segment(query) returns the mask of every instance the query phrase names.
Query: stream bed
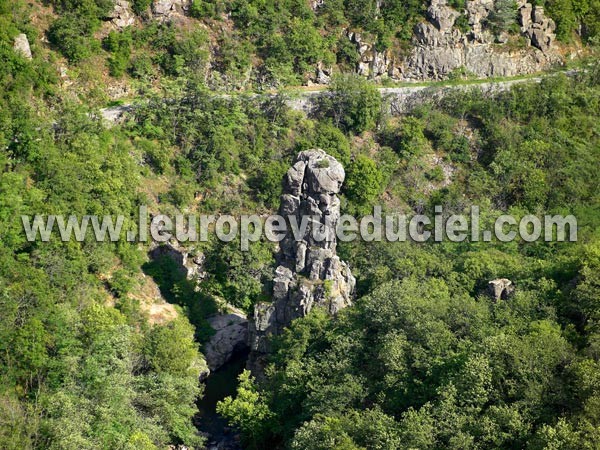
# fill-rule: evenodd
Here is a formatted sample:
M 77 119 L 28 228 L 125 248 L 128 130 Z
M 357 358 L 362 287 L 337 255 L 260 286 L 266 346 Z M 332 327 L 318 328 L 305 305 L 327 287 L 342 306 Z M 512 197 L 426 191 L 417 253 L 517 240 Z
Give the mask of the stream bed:
M 201 434 L 207 437 L 206 448 L 210 450 L 243 450 L 239 442 L 239 435 L 229 426 L 224 418 L 216 413 L 216 403 L 228 396 L 235 396 L 238 382 L 237 378 L 242 372 L 245 367 L 248 356 L 248 350 L 234 355 L 230 361 L 214 372 L 207 378 L 205 383 L 203 397 L 197 401 L 198 414 L 194 419 L 194 424 Z

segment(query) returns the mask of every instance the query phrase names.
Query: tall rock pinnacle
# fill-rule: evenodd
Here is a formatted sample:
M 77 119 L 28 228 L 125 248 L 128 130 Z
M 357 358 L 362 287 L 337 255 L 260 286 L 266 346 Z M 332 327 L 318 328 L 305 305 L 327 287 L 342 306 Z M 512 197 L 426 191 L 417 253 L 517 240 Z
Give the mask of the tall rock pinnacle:
M 295 319 L 307 315 L 314 306 L 323 307 L 332 315 L 351 304 L 355 281 L 347 264 L 336 255 L 336 229 L 340 216 L 340 203 L 338 195 L 346 174 L 341 164 L 322 150 L 309 150 L 300 153 L 284 178 L 284 192 L 281 198 L 279 214 L 285 218 L 288 224 L 288 232 L 280 244 L 271 303 L 262 302 L 255 306 L 254 319 L 249 321 L 249 342 L 252 352 L 249 366 L 255 368 L 262 355 L 269 352 L 268 336 L 278 334 Z M 291 229 L 294 221 L 298 226 L 296 236 Z

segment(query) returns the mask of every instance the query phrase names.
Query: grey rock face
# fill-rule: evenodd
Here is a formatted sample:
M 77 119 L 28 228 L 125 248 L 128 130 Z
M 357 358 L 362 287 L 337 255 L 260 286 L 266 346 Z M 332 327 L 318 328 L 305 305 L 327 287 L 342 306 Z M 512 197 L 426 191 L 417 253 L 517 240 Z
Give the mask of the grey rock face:
M 125 121 L 128 113 L 132 112 L 132 107 L 129 105 L 119 105 L 101 109 L 100 110 L 101 116 L 107 126 L 111 126 Z
M 183 17 L 189 6 L 190 2 L 187 0 L 155 0 L 152 4 L 152 12 L 155 18 L 161 21 L 171 21 L 171 20 Z
M 519 15 L 522 32 L 532 47 L 516 50 L 510 50 L 494 44 L 495 42 L 504 43 L 508 42 L 508 36 L 502 33 L 498 36 L 494 36 L 482 26 L 494 8 L 494 2 L 490 0 L 467 0 L 467 13 L 472 32 L 465 34 L 452 27 L 455 19 L 449 12 L 452 8 L 448 7 L 445 0 L 433 0 L 427 14 L 431 22 L 418 24 L 415 30 L 414 40 L 415 46 L 411 54 L 405 62 L 403 69 L 404 78 L 417 80 L 430 79 L 444 79 L 454 70 L 462 68 L 478 77 L 511 76 L 538 72 L 560 60 L 559 55 L 552 48 L 555 26 L 553 21 L 544 16 L 543 8 L 538 7 L 534 8 L 528 3 L 523 3 L 519 10 Z
M 125 0 L 116 0 L 114 8 L 112 12 L 110 13 L 109 18 L 112 24 L 118 29 L 122 29 L 135 23 L 135 16 L 131 8 L 129 1 Z
M 219 368 L 228 361 L 229 361 L 235 352 L 243 350 L 248 347 L 248 325 L 246 317 L 242 312 L 237 310 L 229 314 L 214 316 L 208 319 L 209 324 L 216 332 L 210 339 L 204 348 L 204 353 L 209 369 L 213 371 Z
M 394 69 L 394 60 L 390 51 L 378 52 L 373 44 L 365 40 L 360 33 L 352 31 L 348 31 L 346 35 L 350 42 L 355 45 L 359 54 L 360 58 L 356 68 L 358 74 L 366 77 L 377 78 L 386 75 L 392 76 Z
M 450 31 L 460 13 L 447 5 L 445 0 L 432 0 L 430 6 L 427 11 L 427 16 L 431 23 L 440 31 L 444 33 Z
M 249 365 L 253 369 L 260 369 L 260 355 L 269 352 L 268 336 L 280 334 L 294 319 L 307 315 L 314 306 L 325 308 L 332 315 L 351 304 L 355 281 L 347 264 L 336 255 L 336 236 L 335 232 L 340 215 L 340 202 L 338 197 L 345 175 L 342 165 L 322 150 L 308 150 L 300 153 L 284 178 L 284 193 L 281 201 L 280 214 L 288 219 L 288 226 L 294 220 L 298 227 L 298 240 L 289 226 L 288 233 L 280 243 L 280 251 L 277 258 L 278 265 L 273 282 L 272 303 L 260 303 L 256 305 L 253 319 L 249 321 L 249 342 L 252 352 Z M 305 230 L 302 222 L 308 218 Z
M 163 245 L 156 245 L 151 248 L 149 254 L 152 259 L 156 259 L 165 256 L 169 257 L 176 262 L 181 273 L 185 275 L 187 279 L 194 281 L 198 283 L 204 279 L 206 275 L 204 271 L 204 260 L 205 256 L 201 253 L 192 257 L 186 249 L 174 243 L 169 242 Z
M 325 0 L 311 0 L 310 2 L 312 10 L 315 11 L 316 11 L 323 6 L 324 6 L 325 2 Z
M 32 59 L 32 55 L 29 42 L 26 34 L 22 33 L 15 38 L 13 47 L 15 51 L 20 54 L 24 57 L 28 59 Z
M 531 45 L 546 53 L 550 50 L 555 39 L 555 34 L 556 26 L 553 20 L 545 16 L 544 8 L 540 6 L 532 7 L 530 3 L 525 3 L 519 10 L 520 14 L 521 26 L 522 32 L 529 38 Z
M 489 294 L 495 302 L 508 299 L 509 296 L 513 294 L 515 288 L 512 283 L 509 279 L 501 278 L 503 279 L 499 279 L 493 280 L 488 283 L 488 288 Z
M 519 0 L 515 12 L 519 19 L 522 35 L 526 38 L 527 47 L 519 49 L 512 49 L 507 46 L 496 44 L 507 44 L 510 36 L 504 32 L 495 37 L 490 30 L 486 28 L 486 23 L 495 6 L 494 0 L 467 0 L 464 11 L 471 30 L 464 34 L 455 25 L 457 19 L 462 13 L 447 5 L 447 0 L 431 0 L 427 13 L 427 21 L 417 24 L 414 31 L 412 51 L 406 56 L 400 57 L 389 50 L 380 52 L 360 34 L 352 31 L 347 31 L 346 36 L 356 47 L 360 58 L 355 69 L 359 75 L 376 79 L 386 77 L 398 80 L 437 80 L 446 79 L 455 69 L 463 69 L 480 78 L 500 76 L 514 76 L 539 72 L 560 61 L 560 56 L 553 46 L 555 25 L 553 21 L 545 16 L 543 8 L 535 7 L 523 0 Z

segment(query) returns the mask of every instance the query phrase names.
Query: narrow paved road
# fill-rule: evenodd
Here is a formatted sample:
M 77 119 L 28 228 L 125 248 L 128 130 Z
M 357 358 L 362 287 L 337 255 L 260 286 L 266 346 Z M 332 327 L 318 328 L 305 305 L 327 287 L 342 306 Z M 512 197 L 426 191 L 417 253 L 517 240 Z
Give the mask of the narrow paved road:
M 425 84 L 420 83 L 413 86 L 389 87 L 378 87 L 379 92 L 387 101 L 391 114 L 400 114 L 405 113 L 415 106 L 430 98 L 440 98 L 452 91 L 478 89 L 485 93 L 493 93 L 505 91 L 518 84 L 529 83 L 539 83 L 546 77 L 562 73 L 572 77 L 579 72 L 575 70 L 569 70 L 551 74 L 532 77 L 524 77 L 499 81 L 487 81 L 477 80 L 459 84 L 436 82 Z M 312 110 L 317 99 L 328 94 L 327 87 L 313 90 L 286 90 L 288 97 L 285 102 L 291 109 L 308 113 Z M 131 103 L 100 109 L 103 119 L 109 124 L 118 122 L 133 109 Z M 254 94 L 251 96 L 274 96 L 278 94 Z M 230 94 L 223 94 L 223 97 L 230 97 Z

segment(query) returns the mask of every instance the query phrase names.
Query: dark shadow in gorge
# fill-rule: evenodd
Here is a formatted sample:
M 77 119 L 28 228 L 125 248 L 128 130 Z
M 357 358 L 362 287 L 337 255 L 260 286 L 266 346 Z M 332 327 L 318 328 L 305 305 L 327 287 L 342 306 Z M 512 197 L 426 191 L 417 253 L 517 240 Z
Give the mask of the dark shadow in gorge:
M 201 344 L 206 342 L 214 332 L 206 320 L 206 318 L 218 312 L 217 306 L 213 298 L 198 290 L 195 282 L 187 279 L 186 274 L 175 260 L 164 253 L 156 257 L 143 265 L 142 268 L 145 274 L 152 277 L 159 287 L 161 294 L 169 303 L 176 304 L 182 307 L 190 322 L 194 325 L 196 332 L 195 339 Z
M 228 362 L 209 376 L 206 381 L 203 397 L 197 401 L 197 405 L 199 412 L 194 419 L 194 423 L 196 427 L 202 434 L 207 435 L 207 443 L 209 449 L 213 445 L 219 444 L 219 448 L 234 450 L 242 448 L 238 441 L 238 435 L 228 425 L 226 420 L 216 413 L 216 404 L 228 396 L 235 396 L 238 383 L 238 377 L 245 368 L 249 350 L 237 351 Z

